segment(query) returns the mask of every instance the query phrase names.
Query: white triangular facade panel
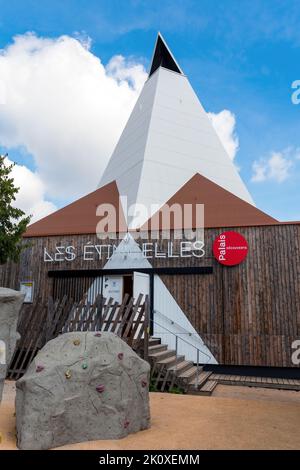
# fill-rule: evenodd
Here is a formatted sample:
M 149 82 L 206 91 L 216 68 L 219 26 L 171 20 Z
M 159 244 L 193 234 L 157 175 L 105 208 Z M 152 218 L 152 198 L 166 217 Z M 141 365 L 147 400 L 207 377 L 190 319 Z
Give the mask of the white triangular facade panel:
M 212 352 L 206 345 L 172 295 L 158 275 L 154 275 L 154 309 L 153 336 L 161 338 L 163 344 L 167 344 L 170 349 L 176 350 L 176 335 L 177 337 L 177 354 L 184 355 L 186 360 L 190 360 L 196 363 L 198 359 L 201 364 L 216 364 L 218 363 Z
M 141 249 L 137 243 L 130 234 L 127 234 L 117 247 L 112 255 L 103 268 L 104 270 L 111 269 L 131 269 L 152 268 L 152 267 L 148 260 L 145 258 Z
M 216 133 L 211 122 L 191 86 L 186 76 L 160 67 L 156 71 L 147 81 L 136 104 L 101 180 L 100 187 L 116 179 L 120 195 L 127 196 L 128 206 L 136 203 L 145 205 L 148 209 L 149 218 L 158 208 L 151 210 L 151 204 L 162 206 L 191 178 L 197 173 L 199 173 L 247 202 L 254 204 L 252 199 L 234 164 L 230 159 Z M 146 220 L 142 218 L 135 226 L 142 225 Z

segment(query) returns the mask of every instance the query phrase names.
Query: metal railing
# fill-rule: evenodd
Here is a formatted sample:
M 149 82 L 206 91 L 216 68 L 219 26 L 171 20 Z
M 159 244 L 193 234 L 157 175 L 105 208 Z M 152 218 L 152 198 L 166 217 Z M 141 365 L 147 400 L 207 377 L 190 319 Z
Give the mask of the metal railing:
M 175 325 L 178 328 L 184 331 L 183 332 L 179 334 L 186 334 L 190 336 L 190 337 L 196 334 L 189 331 L 181 325 L 168 317 L 168 316 L 160 311 L 161 310 L 154 309 L 153 313 L 156 314 L 158 314 L 168 321 L 171 325 Z
M 182 338 L 178 335 L 183 333 L 178 334 L 170 330 L 153 319 L 151 319 L 151 323 L 160 327 L 166 330 L 162 332 L 155 332 L 155 334 L 164 334 L 166 331 L 176 337 L 175 338 L 175 354 L 176 356 L 175 371 L 177 370 L 178 348 L 178 340 L 182 341 L 191 347 L 197 350 L 197 355 L 196 368 L 197 366 L 196 377 L 195 388 L 198 388 L 199 379 L 200 357 L 200 353 L 209 358 L 209 360 L 205 363 L 200 364 L 206 364 L 210 362 L 211 357 L 205 352 L 185 339 Z M 154 313 L 159 313 L 168 320 L 171 324 L 175 324 L 185 331 L 185 329 L 169 318 L 161 312 L 155 310 Z M 186 330 L 185 334 L 189 334 L 191 336 L 193 334 Z

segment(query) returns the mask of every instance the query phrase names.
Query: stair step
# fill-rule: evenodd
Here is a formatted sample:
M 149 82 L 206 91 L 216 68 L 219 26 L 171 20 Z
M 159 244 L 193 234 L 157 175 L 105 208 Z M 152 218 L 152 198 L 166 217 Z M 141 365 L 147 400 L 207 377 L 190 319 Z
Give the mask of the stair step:
M 190 382 L 197 373 L 197 367 L 196 367 L 192 365 L 184 371 L 178 374 L 176 374 L 178 378 L 186 381 Z
M 153 346 L 156 345 L 161 344 L 161 340 L 160 338 L 150 337 L 149 340 L 149 346 Z
M 208 372 L 208 371 L 206 372 L 201 372 L 198 378 L 198 391 L 200 386 L 201 388 L 212 374 L 212 372 Z M 197 377 L 193 377 L 188 384 L 190 388 L 195 387 L 195 386 L 197 382 Z
M 163 344 L 156 344 L 158 345 L 153 345 L 149 346 L 148 351 L 149 349 L 149 354 L 158 352 L 167 350 L 168 349 L 167 345 Z
M 154 352 L 149 353 L 149 358 L 156 362 L 160 360 L 165 359 L 171 356 L 173 356 L 175 355 L 175 351 L 173 350 L 164 350 L 166 351 Z
M 201 395 L 210 396 L 213 392 L 213 391 L 216 387 L 218 383 L 217 380 L 207 380 L 197 393 Z
M 178 375 L 180 373 L 186 372 L 185 371 L 193 366 L 193 362 L 191 361 L 182 360 L 184 361 L 180 362 L 175 368 L 175 365 L 172 366 L 168 368 L 170 370 Z
M 158 361 L 156 363 L 160 365 L 164 365 L 169 368 L 170 368 L 177 363 L 178 365 L 183 361 L 185 356 L 178 356 L 174 355 Z

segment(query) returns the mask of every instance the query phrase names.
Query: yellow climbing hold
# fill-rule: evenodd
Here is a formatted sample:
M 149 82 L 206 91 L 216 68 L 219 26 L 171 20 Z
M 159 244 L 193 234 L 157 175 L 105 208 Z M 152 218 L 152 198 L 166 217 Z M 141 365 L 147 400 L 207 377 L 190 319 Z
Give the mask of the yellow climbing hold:
M 79 339 L 75 339 L 73 342 L 74 345 L 76 346 L 80 345 L 80 340 Z
M 72 378 L 71 377 L 71 371 L 69 370 L 68 369 L 65 373 L 65 377 L 68 379 Z

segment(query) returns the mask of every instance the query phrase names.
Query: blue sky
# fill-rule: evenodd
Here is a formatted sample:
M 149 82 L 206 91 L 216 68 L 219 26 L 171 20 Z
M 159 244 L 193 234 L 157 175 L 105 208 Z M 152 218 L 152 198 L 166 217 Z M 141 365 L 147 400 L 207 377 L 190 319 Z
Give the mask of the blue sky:
M 258 207 L 281 220 L 300 220 L 300 161 L 299 157 L 300 141 L 300 105 L 293 104 L 291 99 L 293 82 L 300 79 L 300 1 L 236 0 L 183 0 L 140 1 L 136 0 L 72 0 L 56 1 L 0 0 L 0 50 L 12 42 L 13 36 L 31 31 L 42 37 L 56 38 L 61 35 L 75 36 L 79 33 L 89 36 L 92 40 L 91 50 L 105 64 L 117 53 L 148 66 L 157 31 L 161 31 L 180 65 L 189 78 L 191 83 L 207 111 L 216 113 L 228 108 L 236 117 L 236 130 L 239 140 L 239 149 L 235 161 Z M 283 178 L 273 177 L 268 162 L 274 153 L 279 154 L 288 165 Z M 25 150 L 16 149 L 10 151 L 10 156 L 20 163 L 24 162 L 31 168 L 35 164 Z M 262 181 L 251 181 L 254 160 L 264 168 Z M 55 201 L 58 205 L 63 202 L 61 197 Z

